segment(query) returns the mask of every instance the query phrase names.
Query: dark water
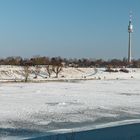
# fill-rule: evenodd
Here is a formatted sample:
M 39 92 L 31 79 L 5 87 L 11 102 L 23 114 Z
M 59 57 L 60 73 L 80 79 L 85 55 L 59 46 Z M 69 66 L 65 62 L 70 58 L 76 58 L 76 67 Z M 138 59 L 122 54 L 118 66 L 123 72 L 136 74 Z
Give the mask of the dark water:
M 103 128 L 99 129 L 83 131 L 79 132 L 75 132 L 60 134 L 49 135 L 47 136 L 42 136 L 34 138 L 26 139 L 27 140 L 140 140 L 140 123 L 136 123 L 138 124 L 131 124 L 118 126 L 112 127 Z
M 16 140 L 30 137 L 38 137 L 40 134 L 40 136 L 44 134 L 43 133 L 35 130 L 21 129 L 7 128 L 0 128 L 0 140 L 4 140 L 2 139 L 7 140 L 11 140 L 15 139 L 13 140 L 18 139 Z

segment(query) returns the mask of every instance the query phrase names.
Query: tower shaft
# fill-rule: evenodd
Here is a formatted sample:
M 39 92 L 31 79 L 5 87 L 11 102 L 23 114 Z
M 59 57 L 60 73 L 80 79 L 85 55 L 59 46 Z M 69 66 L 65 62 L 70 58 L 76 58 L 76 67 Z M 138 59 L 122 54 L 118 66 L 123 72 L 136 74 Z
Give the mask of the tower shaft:
M 128 63 L 131 63 L 131 32 L 129 32 L 129 36 L 128 49 Z

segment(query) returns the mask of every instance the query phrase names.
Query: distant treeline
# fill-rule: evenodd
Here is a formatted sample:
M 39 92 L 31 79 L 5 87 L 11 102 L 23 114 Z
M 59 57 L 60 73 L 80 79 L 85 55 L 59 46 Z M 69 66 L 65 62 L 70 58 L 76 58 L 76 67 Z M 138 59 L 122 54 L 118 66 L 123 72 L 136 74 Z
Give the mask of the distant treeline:
M 129 66 L 133 67 L 138 68 L 140 67 L 140 59 L 136 60 L 132 60 L 132 63 L 130 64 L 129 65 L 126 58 L 125 58 L 121 60 L 119 59 L 104 60 L 102 59 L 89 59 L 85 58 L 77 59 L 78 58 L 70 59 L 58 57 L 51 57 L 53 58 L 47 57 L 42 57 L 38 56 L 36 57 L 32 57 L 34 58 L 27 59 L 20 57 L 9 57 L 2 59 L 0 59 L 0 65 L 12 65 L 23 66 L 27 65 L 31 66 L 42 65 L 49 65 L 53 64 L 58 65 L 62 64 L 65 67 L 115 67 L 125 67 Z

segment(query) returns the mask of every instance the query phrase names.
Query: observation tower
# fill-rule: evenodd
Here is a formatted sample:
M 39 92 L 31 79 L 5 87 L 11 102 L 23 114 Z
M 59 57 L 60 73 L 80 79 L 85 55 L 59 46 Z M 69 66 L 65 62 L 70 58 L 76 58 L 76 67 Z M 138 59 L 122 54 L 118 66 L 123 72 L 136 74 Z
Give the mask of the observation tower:
M 132 56 L 131 51 L 131 35 L 133 31 L 132 18 L 132 14 L 130 14 L 129 19 L 128 31 L 129 35 L 128 49 L 128 63 L 131 64 L 131 62 L 132 60 L 131 61 L 132 57 L 131 54 Z

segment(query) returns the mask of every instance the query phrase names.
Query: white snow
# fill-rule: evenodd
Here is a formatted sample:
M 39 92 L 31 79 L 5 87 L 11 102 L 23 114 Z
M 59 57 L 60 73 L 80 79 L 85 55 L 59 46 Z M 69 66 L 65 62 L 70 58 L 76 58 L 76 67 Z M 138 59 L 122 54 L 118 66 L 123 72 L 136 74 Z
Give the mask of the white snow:
M 29 133 L 35 132 L 47 132 L 63 130 L 71 130 L 73 131 L 77 129 L 88 128 L 96 128 L 112 123 L 132 122 L 135 120 L 139 121 L 140 117 L 140 85 L 139 87 L 140 79 L 140 69 L 129 69 L 132 71 L 129 73 L 109 73 L 105 72 L 104 73 L 102 69 L 98 69 L 98 72 L 88 77 L 100 77 L 102 80 L 67 80 L 67 82 L 59 82 L 59 81 L 40 83 L 0 83 L 0 137 L 3 137 L 3 139 L 9 138 L 9 136 L 13 136 L 11 131 L 12 129 L 17 130 L 29 130 Z M 79 71 L 79 76 L 85 73 L 94 72 L 89 69 L 82 69 L 83 72 Z M 68 74 L 68 68 L 65 72 L 69 78 L 72 73 L 73 75 L 78 70 L 71 70 L 71 74 Z M 21 131 L 17 136 L 21 135 L 22 132 L 26 138 L 25 132 Z M 72 78 L 74 79 L 74 75 Z
M 29 76 L 29 80 L 32 81 L 38 81 L 59 80 L 79 79 L 140 79 L 140 69 L 128 69 L 129 71 L 129 73 L 119 72 L 113 73 L 107 72 L 106 73 L 104 68 L 73 68 L 69 67 L 67 68 L 63 68 L 63 69 L 59 75 L 59 77 L 57 78 L 55 78 L 55 74 L 53 73 L 50 78 L 49 78 L 47 73 L 45 69 L 45 66 L 42 66 L 40 73 L 37 77 L 37 79 L 34 79 L 35 75 L 35 67 L 30 67 L 30 72 L 31 72 Z M 0 80 L 1 82 L 14 81 L 20 81 L 25 79 L 24 74 L 24 68 L 20 66 L 6 66 L 1 65 L 0 68 Z

